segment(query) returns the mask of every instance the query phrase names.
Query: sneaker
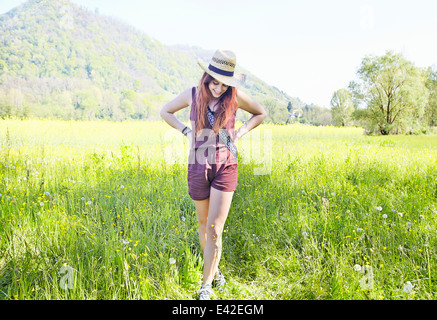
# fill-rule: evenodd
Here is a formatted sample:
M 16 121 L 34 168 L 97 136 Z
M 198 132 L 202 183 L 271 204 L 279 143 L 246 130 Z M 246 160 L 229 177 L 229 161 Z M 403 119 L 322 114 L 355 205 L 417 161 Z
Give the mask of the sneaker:
M 221 291 L 223 290 L 226 283 L 226 281 L 223 275 L 220 271 L 221 270 L 217 270 L 217 271 L 214 276 L 213 283 L 212 281 L 212 286 L 220 290 Z
M 202 285 L 200 289 L 198 292 L 199 295 L 198 300 L 210 300 L 211 295 L 215 294 L 212 291 L 211 286 L 212 285 L 208 284 L 204 286 L 206 287 L 202 287 Z

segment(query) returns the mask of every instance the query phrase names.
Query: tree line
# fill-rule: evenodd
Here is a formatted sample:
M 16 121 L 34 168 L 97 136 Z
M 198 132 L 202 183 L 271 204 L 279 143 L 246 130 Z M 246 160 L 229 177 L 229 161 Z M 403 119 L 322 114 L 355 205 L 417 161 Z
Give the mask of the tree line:
M 350 82 L 347 88 L 342 88 L 334 92 L 331 101 L 332 124 L 339 126 L 347 126 L 358 125 L 364 127 L 368 133 L 385 135 L 392 134 L 414 134 L 432 132 L 437 125 L 437 69 L 432 67 L 424 68 L 416 67 L 413 63 L 405 59 L 402 54 L 391 51 L 387 51 L 384 55 L 380 56 L 369 55 L 364 58 L 356 73 L 357 79 Z

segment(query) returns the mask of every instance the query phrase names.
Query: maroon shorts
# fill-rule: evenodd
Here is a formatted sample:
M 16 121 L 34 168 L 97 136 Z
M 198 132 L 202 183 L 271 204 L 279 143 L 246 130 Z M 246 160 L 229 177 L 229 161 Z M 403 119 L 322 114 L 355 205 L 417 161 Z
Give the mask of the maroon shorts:
M 210 195 L 210 186 L 220 191 L 231 192 L 235 191 L 238 183 L 238 167 L 237 163 L 225 163 L 211 164 L 206 161 L 204 164 L 198 163 L 188 164 L 188 172 L 187 176 L 189 192 L 190 197 L 194 200 L 198 201 L 207 199 Z

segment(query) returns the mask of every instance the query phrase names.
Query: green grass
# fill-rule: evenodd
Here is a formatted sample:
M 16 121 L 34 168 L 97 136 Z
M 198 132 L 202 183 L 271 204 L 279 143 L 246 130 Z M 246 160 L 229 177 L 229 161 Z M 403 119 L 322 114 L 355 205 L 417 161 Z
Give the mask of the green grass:
M 300 126 L 261 125 L 239 140 L 239 182 L 225 227 L 220 267 L 228 282 L 227 290 L 216 295 L 217 299 L 436 299 L 437 136 L 403 136 L 373 137 L 363 135 L 362 129 Z M 0 299 L 195 299 L 202 280 L 203 261 L 197 237 L 197 221 L 194 205 L 188 195 L 183 135 L 162 122 L 72 122 L 32 120 L 6 120 L 0 122 Z M 413 284 L 413 291 L 403 290 L 408 280 Z M 265 168 L 267 175 L 254 174 L 258 168 Z M 356 271 L 357 265 L 366 272 Z

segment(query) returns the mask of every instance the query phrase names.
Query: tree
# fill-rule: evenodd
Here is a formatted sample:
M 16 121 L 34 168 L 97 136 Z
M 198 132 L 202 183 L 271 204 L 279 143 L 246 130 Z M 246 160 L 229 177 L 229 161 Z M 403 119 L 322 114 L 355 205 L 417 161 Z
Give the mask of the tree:
M 331 108 L 332 120 L 335 126 L 350 126 L 353 121 L 352 115 L 354 111 L 354 107 L 352 99 L 352 94 L 348 90 L 344 89 L 340 89 L 335 91 L 331 100 Z
M 428 74 L 426 86 L 429 91 L 429 97 L 428 102 L 425 108 L 425 115 L 426 121 L 429 126 L 437 126 L 437 69 L 428 68 L 427 72 Z
M 349 89 L 351 90 L 358 107 L 364 107 L 364 112 L 361 112 L 362 118 L 368 129 L 372 132 L 376 132 L 386 135 L 392 132 L 412 132 L 420 127 L 420 119 L 423 115 L 425 106 L 428 98 L 428 93 L 424 83 L 426 78 L 424 70 L 416 67 L 410 62 L 405 59 L 401 54 L 395 54 L 391 51 L 387 51 L 384 56 L 368 56 L 364 58 L 357 72 L 359 82 L 350 82 Z
M 267 113 L 266 122 L 279 123 L 284 123 L 287 121 L 288 115 L 286 108 L 279 106 L 277 102 L 270 98 L 266 98 L 261 101 L 261 103 L 265 108 Z

